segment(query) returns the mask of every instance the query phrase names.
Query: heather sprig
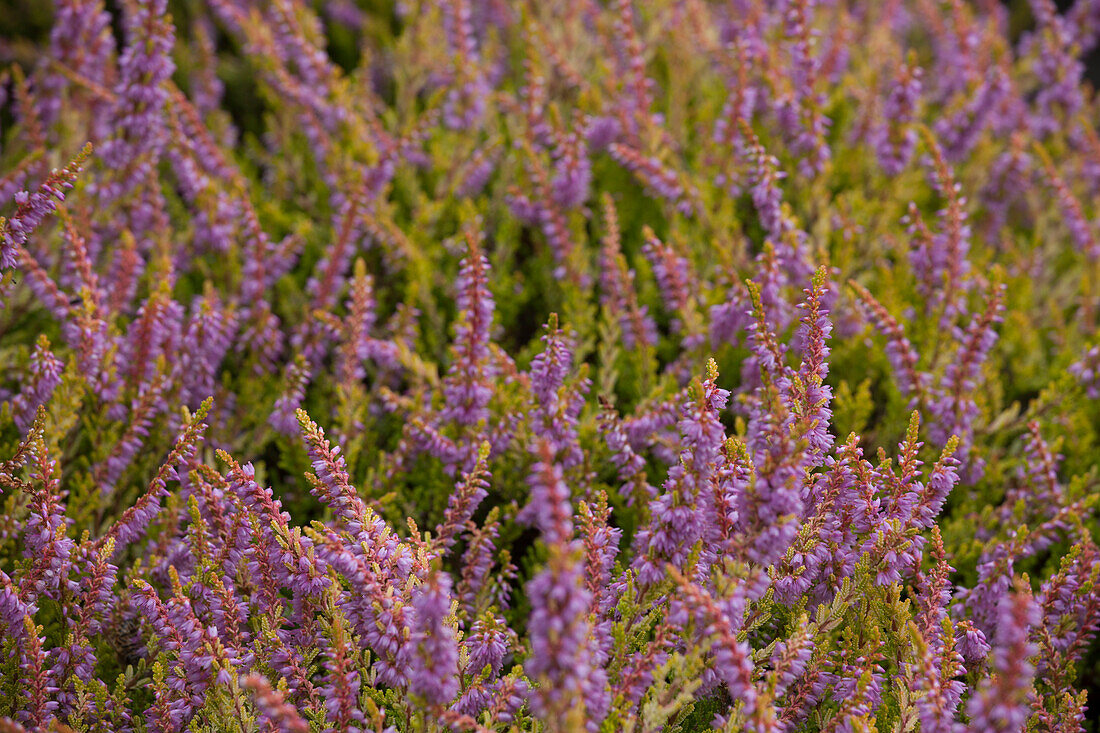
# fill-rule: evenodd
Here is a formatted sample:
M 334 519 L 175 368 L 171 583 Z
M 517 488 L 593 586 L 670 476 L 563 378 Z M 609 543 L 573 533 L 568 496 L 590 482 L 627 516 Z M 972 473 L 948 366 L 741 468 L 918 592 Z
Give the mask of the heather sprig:
M 89 142 L 63 169 L 52 171 L 35 192 L 21 191 L 14 195 L 16 209 L 8 218 L 0 217 L 0 269 L 8 270 L 17 264 L 17 250 L 25 245 L 31 235 L 48 215 L 55 210 L 57 203 L 65 201 L 65 192 L 73 188 L 77 176 L 85 165 L 92 152 L 92 147 Z

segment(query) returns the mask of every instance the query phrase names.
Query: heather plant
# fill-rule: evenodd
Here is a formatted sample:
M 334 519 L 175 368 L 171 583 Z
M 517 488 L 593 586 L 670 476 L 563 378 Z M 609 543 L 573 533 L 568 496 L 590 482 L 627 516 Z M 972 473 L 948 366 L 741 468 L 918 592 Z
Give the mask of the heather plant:
M 552 4 L 490 0 L 54 0 L 16 20 L 0 78 L 0 731 L 871 731 L 1095 731 L 1100 683 L 1100 493 L 1100 103 L 1082 61 L 1100 45 L 1100 3 L 810 0 L 566 0 Z

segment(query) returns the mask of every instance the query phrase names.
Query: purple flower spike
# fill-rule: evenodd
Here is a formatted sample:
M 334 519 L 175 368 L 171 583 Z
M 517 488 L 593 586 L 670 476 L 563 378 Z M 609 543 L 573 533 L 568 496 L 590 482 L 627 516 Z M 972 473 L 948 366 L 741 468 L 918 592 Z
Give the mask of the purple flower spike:
M 409 687 L 410 693 L 422 699 L 430 706 L 444 706 L 451 702 L 459 690 L 458 665 L 458 649 L 453 630 L 446 620 L 451 613 L 451 581 L 448 574 L 441 572 L 434 572 L 413 593 L 413 618 L 411 623 Z

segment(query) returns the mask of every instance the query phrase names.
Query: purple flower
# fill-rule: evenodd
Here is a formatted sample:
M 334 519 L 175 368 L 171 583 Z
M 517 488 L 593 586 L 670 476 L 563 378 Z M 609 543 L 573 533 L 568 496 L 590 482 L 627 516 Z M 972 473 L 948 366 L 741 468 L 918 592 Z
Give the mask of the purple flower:
M 783 193 L 778 183 L 786 176 L 780 169 L 778 159 L 773 155 L 768 155 L 765 149 L 748 125 L 744 123 L 743 128 L 749 142 L 746 151 L 747 162 L 751 165 L 749 180 L 751 198 L 766 234 L 775 241 L 780 241 L 791 225 L 782 210 Z
M 1087 396 L 1091 399 L 1100 399 L 1100 345 L 1091 348 L 1082 355 L 1079 360 L 1069 367 L 1069 372 L 1079 380 L 1085 388 Z
M 168 14 L 166 0 L 152 0 L 132 7 L 124 15 L 126 44 L 119 58 L 119 77 L 115 86 L 114 135 L 102 144 L 101 153 L 105 166 L 115 173 L 105 185 L 100 185 L 98 189 L 101 204 L 106 205 L 127 198 L 154 177 L 154 169 L 169 139 L 163 112 L 169 96 L 166 85 L 175 69 L 172 52 L 175 36 L 174 27 Z M 152 225 L 151 220 L 138 210 L 132 210 L 131 223 L 137 232 L 144 232 Z
M 718 678 L 724 683 L 729 694 L 735 703 L 740 703 L 745 713 L 751 715 L 756 706 L 756 690 L 752 683 L 753 667 L 750 648 L 747 642 L 738 639 L 744 607 L 743 598 L 716 599 L 697 585 L 681 578 L 679 584 L 683 597 L 677 602 L 683 604 L 685 612 L 694 621 L 696 633 L 700 639 L 712 641 L 711 654 L 713 668 Z
M 283 695 L 272 688 L 265 678 L 255 673 L 241 678 L 241 685 L 252 690 L 261 720 L 271 726 L 279 733 L 308 733 L 310 729 L 308 724 L 300 716 L 294 706 L 286 702 Z
M 323 430 L 309 418 L 305 410 L 298 410 L 296 415 L 316 479 L 312 493 L 332 510 L 339 522 L 355 537 L 362 535 L 372 523 L 367 507 L 351 484 L 344 459 L 340 454 L 340 448 L 331 446 L 326 438 Z
M 1043 165 L 1044 181 L 1054 194 L 1063 219 L 1075 246 L 1090 259 L 1095 260 L 1100 258 L 1100 238 L 1097 234 L 1092 221 L 1087 218 L 1079 201 L 1061 175 L 1050 157 L 1042 147 L 1036 147 Z
M 617 119 L 611 116 L 601 115 L 589 118 L 585 128 L 585 140 L 590 150 L 597 152 L 602 152 L 618 139 L 620 132 L 620 125 Z
M 830 352 L 827 342 L 832 332 L 832 323 L 823 302 L 827 292 L 827 271 L 823 267 L 814 277 L 811 289 L 805 290 L 806 300 L 799 305 L 805 313 L 796 336 L 797 347 L 802 354 L 802 363 L 799 369 L 797 382 L 792 385 L 792 398 L 797 406 L 796 412 L 801 416 L 801 422 L 805 427 L 800 431 L 808 441 L 811 455 L 807 458 L 809 465 L 818 465 L 824 456 L 832 447 L 834 439 L 829 431 L 832 414 L 830 403 L 832 396 L 831 387 L 824 382 L 828 374 L 827 358 Z
M 412 614 L 409 660 L 409 692 L 422 699 L 430 706 L 443 706 L 451 702 L 459 690 L 458 667 L 458 648 L 452 627 L 445 621 L 451 612 L 451 577 L 444 572 L 434 572 L 429 575 L 427 580 L 415 589 L 412 595 Z
M 312 380 L 311 369 L 304 358 L 299 357 L 287 366 L 285 378 L 286 386 L 274 404 L 269 421 L 272 428 L 283 435 L 292 435 L 298 427 L 297 414 L 305 397 L 305 392 Z
M 550 185 L 552 197 L 557 204 L 565 209 L 575 208 L 583 204 L 588 198 L 591 180 L 591 164 L 587 154 L 586 144 L 574 134 L 566 136 L 560 143 L 556 157 L 553 176 Z
M 1100 575 L 1100 552 L 1089 539 L 1074 546 L 1062 560 L 1058 572 L 1044 583 L 1036 600 L 1042 611 L 1042 622 L 1033 633 L 1033 638 L 1039 642 L 1040 652 L 1038 673 L 1052 685 L 1071 684 L 1076 664 L 1094 639 L 1100 626 L 1100 591 L 1097 586 Z
M 468 658 L 465 673 L 468 677 L 475 678 L 484 675 L 490 678 L 499 674 L 502 668 L 505 656 L 510 649 L 507 627 L 502 619 L 489 617 L 475 622 L 462 642 L 462 647 Z
M 722 450 L 725 439 L 725 431 L 718 417 L 726 405 L 730 392 L 717 387 L 717 368 L 712 359 L 708 364 L 706 379 L 693 383 L 691 398 L 684 403 L 678 425 L 683 447 L 679 462 L 670 468 L 662 492 L 650 501 L 651 524 L 639 530 L 633 541 L 638 552 L 633 564 L 643 584 L 652 584 L 664 578 L 665 563 L 671 563 L 685 573 L 692 572 L 684 564 L 698 541 L 712 533 L 711 523 L 716 521 L 711 482 L 725 458 Z M 719 548 L 711 547 L 703 554 L 709 558 Z
M 455 337 L 452 360 L 443 387 L 445 405 L 440 414 L 441 418 L 465 427 L 471 427 L 488 420 L 488 403 L 492 395 L 495 370 L 490 351 L 490 331 L 493 319 L 494 301 L 488 286 L 489 264 L 476 238 L 472 236 L 468 238 L 468 254 L 461 264 L 456 286 L 459 315 L 455 327 Z
M 181 342 L 189 346 L 182 350 L 179 365 L 182 383 L 183 401 L 190 407 L 197 408 L 205 398 L 214 396 L 217 390 L 219 369 L 231 346 L 237 327 L 236 315 L 212 298 L 195 298 L 191 307 L 191 315 Z
M 578 440 L 577 427 L 578 417 L 584 405 L 584 398 L 590 383 L 586 378 L 575 379 L 568 385 L 565 380 L 573 373 L 573 339 L 558 328 L 557 315 L 552 313 L 543 338 L 545 349 L 532 360 L 530 370 L 531 385 L 534 398 L 533 413 L 535 434 L 550 443 L 563 469 L 569 469 L 580 464 L 583 459 L 583 452 Z
M 485 441 L 479 449 L 477 463 L 472 471 L 463 473 L 462 477 L 449 498 L 443 521 L 436 529 L 436 540 L 445 551 L 451 548 L 457 539 L 457 535 L 467 524 L 480 503 L 485 499 L 488 493 L 490 474 L 487 467 L 487 461 L 491 445 Z
M 971 151 L 981 135 L 996 118 L 999 107 L 1003 104 L 1010 91 L 1008 74 L 1001 68 L 994 67 L 989 70 L 977 89 L 968 95 L 965 103 L 951 115 L 941 117 L 934 126 L 935 134 L 942 142 L 946 159 L 952 162 L 962 161 Z
M 884 350 L 892 369 L 893 378 L 902 395 L 911 397 L 910 406 L 917 402 L 929 387 L 930 376 L 919 369 L 919 355 L 905 334 L 903 326 L 862 286 L 855 283 L 851 284 L 862 306 L 869 314 L 877 330 L 886 337 L 887 342 Z
M 359 672 L 352 667 L 352 661 L 349 657 L 350 650 L 347 632 L 342 623 L 337 618 L 332 625 L 327 645 L 327 656 L 324 666 L 326 671 L 324 685 L 318 690 L 324 702 L 329 727 L 325 731 L 359 733 L 365 730 L 366 719 L 358 704 L 359 692 L 362 681 Z
M 15 194 L 16 211 L 7 219 L 0 218 L 0 270 L 6 270 L 16 265 L 18 258 L 17 249 L 28 242 L 28 238 L 47 216 L 55 210 L 57 201 L 65 201 L 65 191 L 72 188 L 75 180 L 91 153 L 92 149 L 90 143 L 70 163 L 60 170 L 54 170 L 33 194 L 24 190 Z
M 675 248 L 660 241 L 647 226 L 643 231 L 645 242 L 642 251 L 652 268 L 664 302 L 668 310 L 682 317 L 691 302 L 690 293 L 690 284 L 698 279 L 686 258 L 677 252 Z M 682 322 L 674 319 L 673 330 L 680 330 Z
M 971 698 L 967 706 L 971 731 L 1022 731 L 1030 713 L 1030 703 L 1034 694 L 1033 679 L 1035 672 L 1032 660 L 1038 649 L 1029 639 L 1030 630 L 1042 621 L 1040 608 L 1027 590 L 1004 595 L 999 605 L 991 662 L 994 675 L 985 680 Z
M 198 444 L 207 426 L 204 422 L 211 403 L 208 399 L 191 418 L 183 426 L 173 449 L 165 459 L 160 469 L 150 484 L 148 490 L 134 504 L 124 511 L 109 531 L 97 540 L 97 547 L 102 547 L 112 541 L 116 542 L 116 552 L 141 537 L 160 510 L 160 499 L 167 495 L 167 481 L 176 475 L 176 467 L 181 464 L 187 464 L 197 449 Z
M 45 404 L 61 381 L 61 374 L 64 366 L 50 350 L 50 343 L 45 335 L 41 334 L 31 355 L 30 372 L 29 376 L 24 382 L 22 391 L 12 401 L 13 418 L 19 431 L 25 434 L 33 422 L 38 407 Z
M 554 453 L 550 443 L 543 440 L 539 445 L 537 452 L 539 460 L 533 467 L 528 481 L 531 488 L 531 497 L 529 502 L 520 514 L 519 519 L 535 525 L 542 534 L 545 542 L 550 545 L 557 545 L 571 542 L 573 533 L 573 521 L 569 487 L 564 482 L 562 466 L 554 461 Z
M 916 133 L 911 127 L 922 93 L 922 69 L 903 62 L 900 66 L 884 102 L 882 113 L 882 123 L 873 128 L 871 140 L 880 164 L 887 175 L 896 176 L 903 170 L 910 160 L 916 141 Z
M 617 320 L 620 326 L 622 343 L 626 349 L 632 350 L 645 346 L 655 346 L 658 340 L 656 326 L 652 318 L 648 316 L 646 306 L 639 304 L 634 283 L 634 271 L 629 268 L 621 249 L 620 235 L 617 215 L 610 195 L 605 194 L 603 198 L 604 219 L 607 232 L 603 238 L 600 254 L 600 275 L 599 279 L 601 307 Z
M 525 664 L 525 672 L 536 684 L 529 694 L 528 698 L 535 714 L 544 720 L 584 720 L 589 731 L 596 731 L 608 710 L 610 699 L 606 678 L 588 619 L 591 596 L 582 584 L 583 565 L 575 561 L 575 544 L 555 545 L 548 566 L 539 572 L 525 587 L 531 607 L 527 632 L 532 651 Z
M 61 593 L 75 591 L 75 583 L 69 582 L 70 559 L 75 543 L 67 535 L 68 523 L 65 516 L 65 508 L 57 462 L 48 456 L 44 444 L 37 441 L 31 445 L 31 483 L 33 487 L 29 504 L 30 512 L 23 529 L 24 554 L 32 563 L 26 575 L 21 578 L 20 587 L 24 599 L 31 600 L 43 596 L 57 600 Z
M 618 163 L 636 175 L 651 195 L 665 200 L 673 206 L 675 210 L 684 216 L 691 217 L 695 214 L 697 193 L 684 182 L 684 178 L 677 171 L 654 156 L 647 156 L 627 144 L 613 142 L 609 147 L 610 154 Z

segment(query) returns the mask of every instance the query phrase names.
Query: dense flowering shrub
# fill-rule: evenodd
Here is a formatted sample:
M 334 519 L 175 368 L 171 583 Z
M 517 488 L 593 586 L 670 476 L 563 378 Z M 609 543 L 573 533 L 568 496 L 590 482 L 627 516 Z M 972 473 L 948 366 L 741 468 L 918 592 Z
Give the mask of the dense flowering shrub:
M 433 731 L 437 730 L 1072 731 L 1091 729 L 1099 689 L 1100 561 L 1097 503 L 1100 414 L 1100 104 L 1080 60 L 1100 43 L 1100 2 L 1035 0 L 1007 9 L 991 1 L 692 0 L 513 2 L 502 0 L 60 0 L 35 5 L 53 24 L 37 38 L 29 15 L 0 89 L 0 731 Z

